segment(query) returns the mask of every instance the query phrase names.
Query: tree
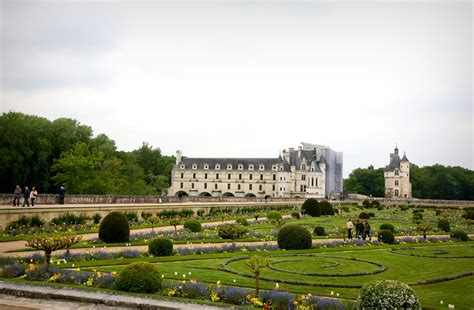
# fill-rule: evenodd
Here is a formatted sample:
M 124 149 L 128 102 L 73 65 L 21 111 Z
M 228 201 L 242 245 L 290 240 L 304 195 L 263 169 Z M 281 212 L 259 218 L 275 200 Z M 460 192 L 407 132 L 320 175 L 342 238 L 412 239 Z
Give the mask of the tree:
M 375 197 L 384 197 L 385 192 L 384 185 L 384 168 L 374 169 L 367 169 L 360 168 L 353 170 L 348 179 L 344 179 L 344 190 L 347 192 L 352 192 Z
M 70 248 L 74 245 L 78 243 L 82 240 L 82 236 L 69 233 L 65 233 L 67 234 L 62 235 L 63 240 L 64 248 L 66 248 L 66 254 L 69 255 L 70 253 Z
M 262 270 L 262 269 L 267 267 L 270 263 L 271 262 L 269 258 L 265 256 L 257 255 L 255 255 L 250 258 L 249 262 L 246 263 L 254 274 L 255 276 L 255 282 L 256 296 L 258 296 L 259 292 L 259 277 Z
M 60 235 L 47 236 L 45 235 L 35 235 L 37 236 L 30 237 L 25 241 L 27 241 L 26 246 L 37 250 L 41 250 L 45 252 L 45 264 L 48 269 L 50 265 L 51 256 L 52 252 L 60 249 L 64 249 L 66 245 L 64 244 L 65 239 Z
M 152 228 L 152 232 L 154 233 L 154 226 L 159 223 L 160 220 L 159 219 L 157 216 L 152 216 L 147 219 L 147 222 L 151 224 Z M 175 233 L 176 231 L 176 226 L 175 228 Z

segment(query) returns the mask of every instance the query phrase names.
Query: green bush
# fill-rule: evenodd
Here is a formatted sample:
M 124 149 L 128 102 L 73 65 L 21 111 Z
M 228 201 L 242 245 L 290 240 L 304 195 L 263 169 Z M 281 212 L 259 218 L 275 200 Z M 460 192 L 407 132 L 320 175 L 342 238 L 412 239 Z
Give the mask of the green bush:
M 436 211 L 435 209 L 435 215 L 437 216 L 441 215 L 442 211 L 442 210 L 437 209 Z
M 45 223 L 38 215 L 34 215 L 30 218 L 29 225 L 31 227 L 40 227 L 44 225 Z
M 138 222 L 138 212 L 132 211 L 127 211 L 129 212 L 125 212 L 124 215 L 126 218 L 130 223 L 134 222 Z
M 321 215 L 334 215 L 335 213 L 335 212 L 331 203 L 326 200 L 319 202 L 319 205 L 321 209 Z
M 291 215 L 292 218 L 296 219 L 300 219 L 301 217 L 299 212 L 292 212 Z
M 359 219 L 369 219 L 369 217 L 370 217 L 368 213 L 365 212 L 361 212 L 359 216 Z
M 380 230 L 378 233 L 378 241 L 382 242 L 386 244 L 392 244 L 396 241 L 395 240 L 393 233 L 389 230 Z
M 401 211 L 405 211 L 411 208 L 410 207 L 410 206 L 405 205 L 401 205 L 400 208 Z
M 316 199 L 312 198 L 308 198 L 303 204 L 301 208 L 301 213 L 309 215 L 313 217 L 317 217 L 321 216 L 321 207 Z
M 178 215 L 182 218 L 188 218 L 194 215 L 194 211 L 189 209 L 184 209 L 180 211 Z
M 383 205 L 379 205 L 377 208 L 377 210 L 381 211 L 382 209 L 383 211 L 384 207 Z
M 133 263 L 127 266 L 121 271 L 116 280 L 114 286 L 116 290 L 137 293 L 154 293 L 160 290 L 162 285 L 162 282 L 160 274 L 154 265 L 150 263 L 146 262 L 136 262 L 138 263 Z
M 85 214 L 81 214 L 77 216 L 73 214 L 67 213 L 66 214 L 53 218 L 50 222 L 55 225 L 64 225 L 62 224 L 68 225 L 85 224 L 88 218 Z
M 370 218 L 375 217 L 375 213 L 371 212 L 368 213 L 368 214 Z
M 438 228 L 442 230 L 442 231 L 449 232 L 450 230 L 450 224 L 448 220 L 446 219 L 439 219 L 438 224 Z
M 205 210 L 201 209 L 198 209 L 196 213 L 198 217 L 203 217 L 205 213 Z
M 130 235 L 130 228 L 129 223 L 127 219 L 124 214 L 120 212 L 115 211 L 108 214 L 102 221 L 99 228 L 99 238 L 106 243 L 111 243 L 128 242 Z
M 150 254 L 154 256 L 171 256 L 173 253 L 173 245 L 172 240 L 165 238 L 156 238 L 152 240 L 151 241 L 148 248 L 149 255 Z
M 320 226 L 316 226 L 313 233 L 318 236 L 322 236 L 326 235 L 324 227 Z
M 16 220 L 9 223 L 8 226 L 11 229 L 18 229 L 24 227 L 29 227 L 30 219 L 26 216 L 21 216 L 20 218 Z
M 282 216 L 280 212 L 276 211 L 271 211 L 267 213 L 266 216 L 269 221 L 275 220 L 279 220 L 282 219 Z
M 200 232 L 203 230 L 200 222 L 196 220 L 186 220 L 183 227 L 188 230 L 192 232 Z
M 469 241 L 469 238 L 466 232 L 462 231 L 453 231 L 450 235 L 451 238 L 456 239 L 460 241 Z
M 237 218 L 236 221 L 236 223 L 240 224 L 244 226 L 248 226 L 249 224 L 247 220 L 248 219 L 242 218 Z
M 346 206 L 342 206 L 341 209 L 342 211 L 346 212 L 350 212 L 350 208 Z
M 93 219 L 93 223 L 95 224 L 99 224 L 102 218 L 102 217 L 99 213 L 95 213 L 92 218 Z
M 392 224 L 386 223 L 384 223 L 380 225 L 380 230 L 388 230 L 392 232 L 393 233 L 395 232 L 395 228 Z
M 367 209 L 372 207 L 372 206 L 371 202 L 367 199 L 366 199 L 362 202 L 362 206 L 365 208 L 367 208 Z
M 389 280 L 382 280 L 367 284 L 360 290 L 357 302 L 358 302 L 359 309 L 409 309 L 413 310 L 420 309 L 420 304 L 417 296 L 412 288 L 406 284 L 397 281 Z
M 148 212 L 143 211 L 141 212 L 141 216 L 146 222 L 152 215 L 152 214 Z
M 465 214 L 464 214 L 461 216 L 467 220 L 474 220 L 474 210 L 466 210 Z
M 217 228 L 219 237 L 223 238 L 224 239 L 230 239 L 235 240 L 243 236 L 247 233 L 247 229 L 246 228 L 239 225 L 231 224 L 224 224 L 226 225 L 222 225 Z
M 286 225 L 279 231 L 278 236 L 278 245 L 280 249 L 292 250 L 293 249 L 310 249 L 312 245 L 312 240 L 310 232 L 305 228 L 301 226 L 295 225 Z
M 378 208 L 380 206 L 380 202 L 376 200 L 373 200 L 371 203 L 371 207 L 374 208 Z
M 161 219 L 171 219 L 175 218 L 180 214 L 177 211 L 173 210 L 163 210 L 165 211 L 158 212 L 156 215 Z
M 417 213 L 413 213 L 413 221 L 415 222 L 419 222 L 423 220 L 423 214 L 419 212 L 415 212 Z

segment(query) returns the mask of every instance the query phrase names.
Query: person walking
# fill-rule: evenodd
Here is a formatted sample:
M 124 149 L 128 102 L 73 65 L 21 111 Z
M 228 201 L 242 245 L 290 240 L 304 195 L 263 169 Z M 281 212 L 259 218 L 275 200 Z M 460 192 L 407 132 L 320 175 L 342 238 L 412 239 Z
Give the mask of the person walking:
M 14 191 L 13 205 L 14 207 L 17 206 L 19 207 L 20 205 L 20 200 L 22 193 L 22 191 L 19 185 L 17 185 Z
M 24 189 L 23 196 L 24 200 L 22 206 L 23 207 L 25 207 L 25 205 L 30 206 L 29 203 L 30 191 L 28 187 L 26 185 L 25 187 L 25 191 Z
M 65 189 L 62 185 L 58 192 L 59 196 L 59 204 L 63 205 L 64 204 L 65 190 Z
M 35 205 L 35 201 L 37 197 L 38 194 L 36 190 L 36 187 L 33 186 L 31 191 L 30 194 L 30 198 L 32 207 L 36 206 Z
M 347 232 L 348 240 L 352 240 L 353 239 L 352 234 L 352 229 L 354 228 L 354 224 L 352 223 L 351 219 L 348 219 L 347 224 L 346 222 Z
M 368 221 L 369 220 L 365 220 L 363 224 L 364 231 L 363 233 L 363 237 L 364 241 L 368 236 L 369 240 L 371 240 L 371 236 L 370 233 L 371 227 Z
M 356 237 L 357 239 L 361 239 L 363 234 L 363 226 L 362 222 L 358 219 L 356 222 Z

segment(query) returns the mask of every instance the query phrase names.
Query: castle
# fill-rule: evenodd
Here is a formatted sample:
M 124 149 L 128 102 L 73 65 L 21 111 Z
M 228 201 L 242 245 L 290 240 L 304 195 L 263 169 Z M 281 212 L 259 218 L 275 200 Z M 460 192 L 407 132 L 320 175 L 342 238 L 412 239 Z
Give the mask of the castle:
M 301 198 L 318 198 L 333 197 L 340 194 L 343 190 L 342 175 L 342 153 L 333 151 L 330 147 L 305 143 L 297 149 L 291 148 L 284 150 L 278 158 L 189 158 L 183 157 L 181 151 L 176 152 L 176 165 L 172 168 L 171 186 L 169 190 L 170 195 L 181 196 L 243 197 L 269 198 L 274 197 Z
M 385 197 L 390 198 L 412 198 L 412 187 L 410 181 L 410 163 L 405 154 L 403 156 L 401 160 L 398 154 L 398 149 L 399 148 L 395 147 L 394 152 L 390 154 L 390 163 L 386 168 L 384 173 L 385 183 Z

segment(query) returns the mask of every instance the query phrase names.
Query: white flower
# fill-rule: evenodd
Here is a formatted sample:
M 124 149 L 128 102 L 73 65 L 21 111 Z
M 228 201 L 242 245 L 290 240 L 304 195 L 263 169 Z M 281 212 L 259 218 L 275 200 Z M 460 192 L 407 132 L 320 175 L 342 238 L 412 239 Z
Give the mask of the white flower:
M 279 289 L 277 288 L 279 288 L 279 284 L 277 283 L 275 283 L 275 288 Z
M 333 295 L 334 295 L 334 291 L 331 291 L 330 294 Z
M 445 302 L 442 300 L 440 300 L 440 304 L 443 304 Z
M 236 283 L 236 279 L 233 279 L 233 282 Z
M 189 272 L 187 273 L 190 275 L 193 273 Z
M 455 306 L 452 304 L 448 304 L 448 308 L 451 309 L 455 309 Z
M 179 273 L 175 272 L 174 271 L 174 275 L 177 275 Z
M 182 277 L 185 278 L 186 278 L 186 274 L 183 274 Z
M 161 278 L 164 278 L 166 276 L 163 274 L 162 273 Z
M 339 293 L 336 293 L 336 296 L 339 296 Z
M 75 264 L 72 264 L 73 269 L 75 266 Z

